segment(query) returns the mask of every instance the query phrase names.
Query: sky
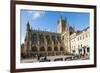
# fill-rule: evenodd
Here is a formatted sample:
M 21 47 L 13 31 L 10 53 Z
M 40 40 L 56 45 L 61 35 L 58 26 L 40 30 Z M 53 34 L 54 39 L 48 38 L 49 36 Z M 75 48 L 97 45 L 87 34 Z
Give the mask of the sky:
M 57 32 L 57 24 L 58 20 L 60 17 L 61 15 L 63 19 L 66 17 L 69 25 L 70 26 L 74 27 L 76 30 L 82 30 L 89 26 L 90 25 L 89 22 L 90 18 L 88 17 L 90 16 L 89 13 L 77 12 L 63 12 L 49 11 L 42 11 L 28 10 L 21 10 L 20 12 L 20 16 L 21 30 L 21 43 L 25 42 L 24 41 L 26 30 L 26 24 L 29 22 L 31 28 L 37 30 L 48 31 L 53 32 Z

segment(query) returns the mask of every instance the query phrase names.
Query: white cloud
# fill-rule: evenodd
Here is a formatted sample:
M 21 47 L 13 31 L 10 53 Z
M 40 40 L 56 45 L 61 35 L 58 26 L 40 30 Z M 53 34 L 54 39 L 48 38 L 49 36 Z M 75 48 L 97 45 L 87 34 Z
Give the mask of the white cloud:
M 39 18 L 44 15 L 45 11 L 28 11 L 28 13 L 29 13 L 32 15 L 32 19 L 35 20 L 38 18 Z

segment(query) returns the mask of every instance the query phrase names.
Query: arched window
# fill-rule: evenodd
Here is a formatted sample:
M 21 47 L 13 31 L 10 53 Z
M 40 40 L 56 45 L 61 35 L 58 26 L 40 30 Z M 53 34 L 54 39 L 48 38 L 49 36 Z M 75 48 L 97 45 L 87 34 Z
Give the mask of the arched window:
M 52 36 L 52 40 L 54 41 L 56 39 L 55 36 Z
M 35 46 L 33 47 L 32 48 L 33 53 L 34 52 L 38 51 L 36 46 Z
M 37 36 L 38 35 L 34 34 L 32 36 L 32 43 L 35 44 L 37 43 Z
M 40 34 L 39 37 L 40 44 L 44 44 L 44 38 L 43 34 Z
M 41 46 L 40 51 L 45 51 L 45 49 L 46 48 L 42 47 Z
M 48 47 L 47 51 L 52 51 L 52 48 L 50 47 Z
M 54 51 L 58 51 L 58 47 L 54 47 Z
M 48 35 L 46 36 L 47 44 L 51 44 L 50 36 Z
M 64 48 L 62 47 L 60 47 L 60 51 L 64 51 Z

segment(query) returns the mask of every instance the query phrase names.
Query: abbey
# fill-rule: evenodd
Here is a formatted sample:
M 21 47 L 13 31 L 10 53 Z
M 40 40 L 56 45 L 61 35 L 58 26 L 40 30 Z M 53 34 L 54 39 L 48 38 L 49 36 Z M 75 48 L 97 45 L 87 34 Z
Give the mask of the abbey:
M 41 56 L 57 56 L 70 55 L 74 54 L 72 55 L 89 55 L 89 49 L 90 51 L 89 45 L 90 47 L 89 42 L 89 27 L 84 29 L 81 31 L 77 31 L 72 28 L 72 30 L 70 29 L 66 16 L 65 18 L 61 18 L 63 17 L 61 16 L 58 21 L 57 24 L 57 34 L 56 32 L 52 32 L 37 30 L 35 30 L 31 28 L 30 27 L 29 21 L 26 26 L 27 27 L 26 30 L 26 34 L 25 38 L 24 43 L 21 44 L 21 57 L 24 58 L 30 57 Z

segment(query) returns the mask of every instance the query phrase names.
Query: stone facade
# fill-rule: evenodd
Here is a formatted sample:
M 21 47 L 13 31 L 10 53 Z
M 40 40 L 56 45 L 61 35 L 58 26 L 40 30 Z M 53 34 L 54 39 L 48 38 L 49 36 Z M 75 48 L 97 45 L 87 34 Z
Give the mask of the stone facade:
M 23 57 L 27 57 L 42 56 L 53 56 L 64 55 L 77 54 L 81 53 L 81 50 L 80 51 L 79 53 L 79 49 L 80 49 L 83 47 L 89 47 L 89 28 L 86 29 L 78 33 L 79 32 L 74 32 L 74 33 L 70 35 L 69 27 L 66 17 L 63 19 L 61 16 L 58 21 L 58 24 L 57 29 L 58 27 L 57 33 L 55 32 L 51 32 L 45 31 L 35 30 L 31 28 L 30 27 L 29 21 L 27 24 L 26 33 L 25 39 L 23 44 L 21 44 L 21 56 Z M 83 38 L 84 36 L 84 39 L 80 40 L 82 39 L 78 40 L 81 36 Z
M 81 55 L 88 54 L 89 54 L 90 42 L 89 44 L 90 40 L 90 30 L 88 26 L 87 28 L 79 32 L 75 32 L 70 36 L 71 42 L 71 53 L 78 54 L 83 54 Z

